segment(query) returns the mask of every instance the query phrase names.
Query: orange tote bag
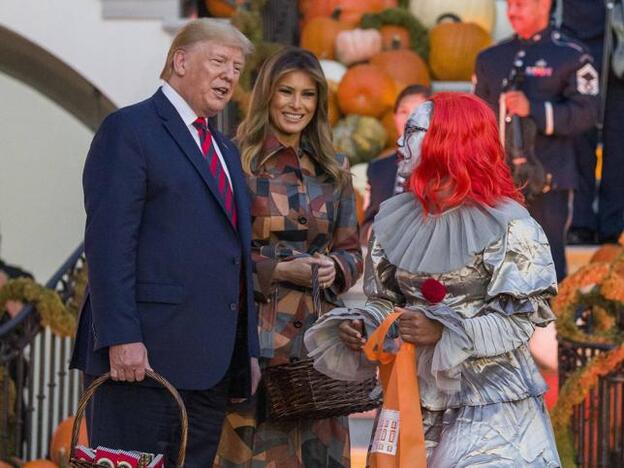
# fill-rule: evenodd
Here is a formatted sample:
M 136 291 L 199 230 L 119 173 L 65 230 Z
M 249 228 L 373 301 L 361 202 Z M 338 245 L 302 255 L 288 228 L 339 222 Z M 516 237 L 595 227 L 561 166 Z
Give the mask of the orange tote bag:
M 416 347 L 412 344 L 403 342 L 397 354 L 382 351 L 384 340 L 391 325 L 400 317 L 401 313 L 391 313 L 372 335 L 364 347 L 364 352 L 369 360 L 379 362 L 380 376 L 383 389 L 383 404 L 369 455 L 369 467 L 374 468 L 426 468 L 426 455 L 416 361 Z

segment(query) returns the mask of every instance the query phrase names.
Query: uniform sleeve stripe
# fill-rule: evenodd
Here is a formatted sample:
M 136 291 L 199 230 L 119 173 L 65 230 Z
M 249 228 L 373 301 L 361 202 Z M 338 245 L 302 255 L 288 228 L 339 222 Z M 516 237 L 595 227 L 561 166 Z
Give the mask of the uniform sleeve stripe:
M 545 120 L 546 124 L 545 133 L 547 135 L 552 135 L 554 132 L 554 115 L 552 103 L 548 101 L 544 102 L 545 108 Z

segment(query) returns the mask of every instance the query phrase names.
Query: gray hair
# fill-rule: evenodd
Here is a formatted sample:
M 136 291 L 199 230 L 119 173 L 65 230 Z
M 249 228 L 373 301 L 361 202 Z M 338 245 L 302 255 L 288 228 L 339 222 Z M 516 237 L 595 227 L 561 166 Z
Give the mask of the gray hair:
M 185 49 L 199 42 L 208 41 L 212 41 L 220 43 L 224 45 L 241 49 L 245 57 L 254 51 L 254 47 L 250 40 L 241 32 L 228 22 L 212 18 L 200 18 L 189 22 L 177 33 L 169 49 L 164 67 L 159 78 L 166 80 L 173 74 L 173 58 L 176 51 Z

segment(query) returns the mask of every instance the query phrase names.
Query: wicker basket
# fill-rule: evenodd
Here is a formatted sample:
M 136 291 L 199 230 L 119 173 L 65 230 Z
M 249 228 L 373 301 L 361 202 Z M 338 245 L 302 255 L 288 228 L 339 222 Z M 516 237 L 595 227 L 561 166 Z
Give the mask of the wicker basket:
M 299 419 L 321 419 L 334 416 L 341 416 L 370 410 L 379 407 L 381 403 L 381 391 L 377 384 L 377 379 L 373 378 L 362 382 L 351 382 L 335 380 L 315 370 L 312 358 L 272 367 L 266 369 L 263 376 L 268 405 L 268 411 L 270 419 L 276 421 Z
M 110 374 L 106 373 L 95 380 L 81 396 L 73 425 L 71 443 L 71 458 L 69 462 L 69 467 L 74 468 L 95 468 L 103 466 L 93 463 L 75 459 L 73 454 L 77 445 L 79 434 L 79 429 L 88 403 L 95 393 L 98 387 L 111 378 Z M 176 468 L 184 468 L 187 441 L 188 435 L 188 416 L 182 399 L 176 389 L 163 377 L 151 370 L 145 370 L 147 376 L 159 383 L 171 394 L 179 407 L 181 424 L 181 434 Z
M 334 416 L 342 416 L 377 408 L 382 404 L 381 391 L 376 378 L 372 378 L 361 382 L 352 382 L 335 380 L 317 371 L 313 366 L 313 359 L 302 359 L 290 363 L 266 368 L 263 372 L 263 381 L 266 393 L 268 415 L 271 420 L 278 421 L 301 419 L 321 419 Z M 312 290 L 314 311 L 318 318 L 321 309 L 320 290 L 318 282 L 318 265 L 312 265 Z

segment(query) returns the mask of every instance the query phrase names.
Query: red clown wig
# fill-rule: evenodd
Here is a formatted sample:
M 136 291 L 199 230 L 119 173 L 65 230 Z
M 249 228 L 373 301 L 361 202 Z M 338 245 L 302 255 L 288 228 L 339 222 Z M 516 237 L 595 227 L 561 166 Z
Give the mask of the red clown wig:
M 420 163 L 409 178 L 408 187 L 420 201 L 426 213 L 440 213 L 455 206 L 465 203 L 478 203 L 493 206 L 505 196 L 523 204 L 523 196 L 515 187 L 509 169 L 504 160 L 504 151 L 500 142 L 496 119 L 491 109 L 480 99 L 470 94 L 443 92 L 432 96 L 433 111 L 429 128 L 423 142 Z

